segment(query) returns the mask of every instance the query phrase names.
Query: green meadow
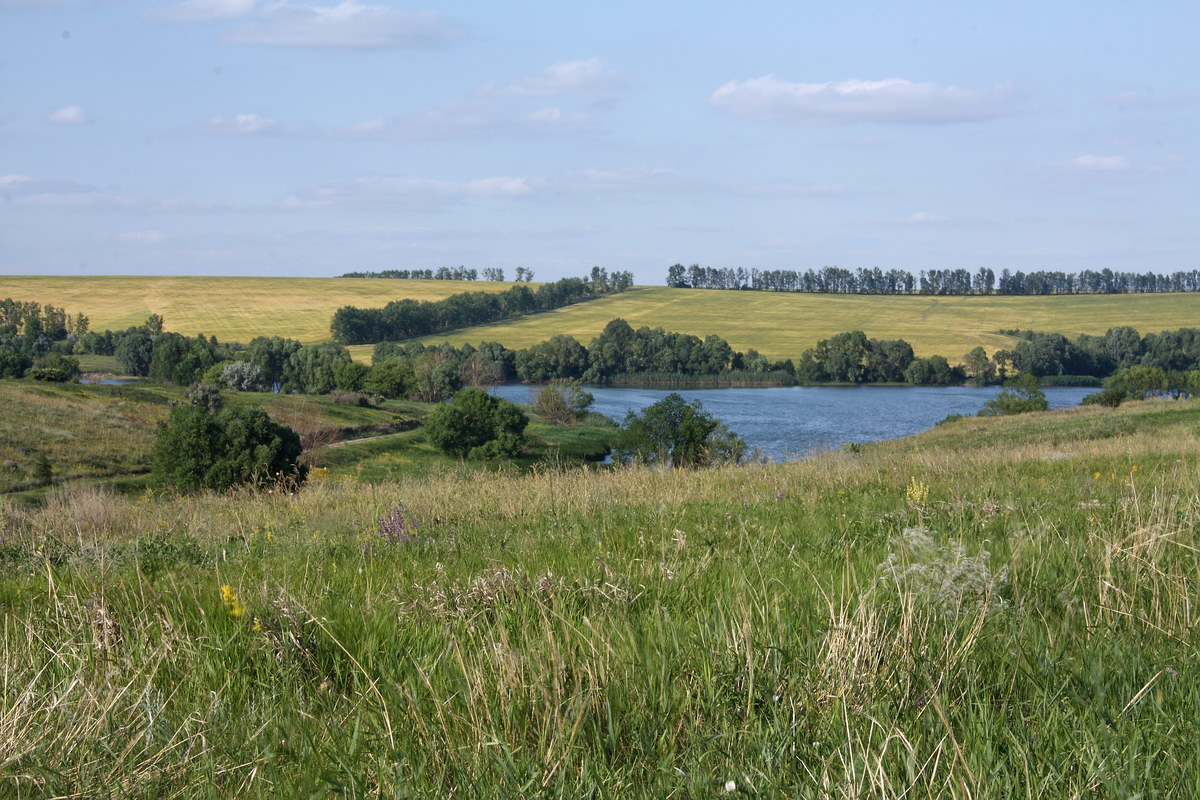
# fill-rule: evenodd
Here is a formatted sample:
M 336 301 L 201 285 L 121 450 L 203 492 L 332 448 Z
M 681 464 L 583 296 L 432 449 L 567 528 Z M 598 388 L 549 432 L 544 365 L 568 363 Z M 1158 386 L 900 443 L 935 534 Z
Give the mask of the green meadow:
M 1014 297 L 830 295 L 645 287 L 553 311 L 430 337 L 427 342 L 473 343 L 492 340 L 511 348 L 524 348 L 563 332 L 586 344 L 612 319 L 621 317 L 637 328 L 643 325 L 704 336 L 717 333 L 738 350 L 753 348 L 773 358 L 795 358 L 819 340 L 843 331 L 861 329 L 873 338 L 904 338 L 922 355 L 943 354 L 953 361 L 978 344 L 990 350 L 1013 346 L 1013 339 L 996 334 L 996 330 L 1017 328 L 1077 335 L 1083 333 L 1100 334 L 1113 326 L 1130 325 L 1145 333 L 1195 325 L 1200 318 L 1200 294 Z M 245 342 L 258 335 L 291 337 L 309 343 L 328 340 L 331 315 L 341 306 L 377 307 L 404 297 L 434 301 L 462 291 L 503 291 L 512 283 L 367 279 L 214 277 L 0 277 L 0 296 L 51 304 L 88 315 L 94 328 L 122 328 L 141 323 L 151 312 L 163 315 L 168 330 Z M 357 360 L 370 361 L 370 345 L 349 348 Z
M 296 492 L 184 496 L 116 495 L 84 484 L 55 489 L 37 506 L 0 496 L 0 661 L 0 795 L 7 797 L 700 798 L 1189 798 L 1200 796 L 1200 602 L 1200 402 L 1151 402 L 948 423 L 921 435 L 791 463 L 708 470 L 436 467 L 364 484 L 348 476 L 320 475 Z

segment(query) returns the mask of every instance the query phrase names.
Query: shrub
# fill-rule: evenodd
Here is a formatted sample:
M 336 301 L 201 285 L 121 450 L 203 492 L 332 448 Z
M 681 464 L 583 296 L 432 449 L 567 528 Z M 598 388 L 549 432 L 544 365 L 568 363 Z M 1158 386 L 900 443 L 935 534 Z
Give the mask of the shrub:
M 53 353 L 39 359 L 27 372 L 27 377 L 40 381 L 57 382 L 65 383 L 76 380 L 80 373 L 80 366 L 78 360 L 61 354 Z
M 459 391 L 450 402 L 438 407 L 425 424 L 426 432 L 431 442 L 444 452 L 452 456 L 488 459 L 517 456 L 525 443 L 523 433 L 528 423 L 528 417 L 511 402 L 491 396 L 478 388 L 466 388 Z
M 723 463 L 739 463 L 745 456 L 745 443 L 724 424 L 704 411 L 698 400 L 688 404 L 678 393 L 671 393 L 664 399 L 646 408 L 640 416 L 629 411 L 613 457 L 620 463 L 628 463 L 635 460 L 650 463 L 668 464 L 675 467 L 695 467 Z
M 351 392 L 338 390 L 334 390 L 329 396 L 332 401 L 337 404 L 364 407 L 369 407 L 373 405 L 371 398 L 364 394 L 357 392 Z
M 534 409 L 537 414 L 553 424 L 560 425 L 574 425 L 587 411 L 594 402 L 594 396 L 583 389 L 578 382 L 552 382 L 542 389 L 535 400 Z
M 1100 405 L 1111 408 L 1119 407 L 1128 397 L 1127 393 L 1121 389 L 1110 387 L 1098 392 L 1085 396 L 1081 402 L 1082 405 Z
M 160 423 L 153 450 L 152 479 L 159 485 L 186 492 L 205 489 L 219 491 L 241 484 L 258 485 L 281 478 L 303 480 L 305 468 L 297 462 L 302 451 L 299 436 L 291 429 L 273 422 L 262 408 L 255 406 L 229 406 L 214 412 L 212 403 L 175 405 L 166 421 Z
M 995 397 L 985 403 L 978 415 L 985 417 L 1000 416 L 1048 410 L 1049 406 L 1044 394 L 1039 387 L 1037 378 L 1030 374 L 1025 374 L 1005 382 L 1005 388 Z

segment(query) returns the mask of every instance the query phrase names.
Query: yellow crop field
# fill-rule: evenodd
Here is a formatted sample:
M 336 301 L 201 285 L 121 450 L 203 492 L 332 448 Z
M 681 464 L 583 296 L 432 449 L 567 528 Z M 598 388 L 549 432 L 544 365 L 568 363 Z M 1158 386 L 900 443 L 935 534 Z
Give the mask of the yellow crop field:
M 498 341 L 511 348 L 528 347 L 556 334 L 570 334 L 586 344 L 613 318 L 622 317 L 635 327 L 644 325 L 700 335 L 719 334 L 740 350 L 754 348 L 773 358 L 797 356 L 818 340 L 843 331 L 861 329 L 874 338 L 906 338 L 920 355 L 939 353 L 955 360 L 976 344 L 992 350 L 1012 345 L 1012 339 L 993 333 L 999 329 L 1019 328 L 1075 334 L 1100 334 L 1112 326 L 1131 325 L 1144 333 L 1200 324 L 1200 294 L 1014 297 L 969 297 L 826 295 L 642 287 L 621 294 L 515 320 L 428 337 L 426 343 Z M 375 307 L 406 297 L 433 301 L 467 290 L 502 291 L 512 283 L 365 279 L 244 277 L 46 277 L 0 276 L 0 296 L 51 304 L 88 315 L 94 328 L 122 328 L 142 322 L 151 312 L 163 315 L 168 329 L 191 335 L 198 333 L 244 342 L 258 335 L 288 336 L 309 343 L 329 340 L 329 319 L 340 305 Z M 371 346 L 351 347 L 356 358 L 369 362 Z
M 953 361 L 978 344 L 990 351 L 1014 345 L 1011 338 L 994 334 L 994 330 L 1017 328 L 1077 335 L 1082 333 L 1101 334 L 1111 327 L 1131 324 L 1143 333 L 1200 325 L 1200 294 L 1107 295 L 1022 297 L 826 295 L 719 290 L 691 290 L 650 287 L 514 320 L 426 338 L 427 343 L 446 341 L 457 344 L 494 340 L 512 348 L 526 347 L 559 333 L 572 335 L 586 345 L 612 319 L 620 316 L 636 328 L 644 325 L 699 335 L 719 334 L 738 350 L 754 348 L 772 358 L 794 358 L 823 338 L 848 330 L 863 330 L 872 338 L 903 338 L 912 344 L 918 355 L 942 354 Z
M 142 323 L 151 312 L 163 315 L 168 330 L 190 335 L 215 335 L 222 341 L 247 341 L 259 335 L 292 337 L 308 344 L 328 340 L 330 319 L 340 306 L 377 307 L 404 297 L 435 301 L 463 291 L 501 291 L 514 285 L 507 282 L 269 277 L 57 276 L 0 276 L 0 297 L 50 304 L 87 315 L 93 329 L 121 329 Z

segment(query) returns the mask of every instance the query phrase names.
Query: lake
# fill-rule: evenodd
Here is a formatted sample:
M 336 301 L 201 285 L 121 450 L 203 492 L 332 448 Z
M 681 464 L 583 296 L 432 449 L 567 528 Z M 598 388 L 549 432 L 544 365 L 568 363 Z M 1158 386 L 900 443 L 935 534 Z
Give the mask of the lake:
M 745 388 L 675 390 L 689 402 L 699 400 L 706 411 L 728 424 L 749 446 L 778 461 L 799 458 L 816 451 L 837 447 L 846 442 L 868 442 L 911 435 L 929 429 L 950 414 L 976 415 L 986 401 L 1000 392 L 999 387 L 816 386 L 812 387 Z M 588 387 L 596 399 L 592 410 L 621 422 L 628 411 L 639 411 L 670 394 L 670 390 Z M 1095 388 L 1043 387 L 1051 409 L 1074 407 Z M 514 402 L 530 404 L 540 388 L 516 383 L 495 388 L 492 393 Z

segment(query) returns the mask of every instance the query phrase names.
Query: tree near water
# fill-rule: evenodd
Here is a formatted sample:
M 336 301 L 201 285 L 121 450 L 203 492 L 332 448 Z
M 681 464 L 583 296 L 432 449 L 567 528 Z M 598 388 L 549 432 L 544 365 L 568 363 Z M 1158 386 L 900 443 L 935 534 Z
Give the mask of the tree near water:
M 518 456 L 524 445 L 524 432 L 529 418 L 513 404 L 500 398 L 496 398 L 477 388 L 469 387 L 459 391 L 451 402 L 440 405 L 425 423 L 426 434 L 434 445 L 449 455 L 461 458 L 486 459 Z
M 1005 387 L 997 396 L 986 402 L 978 415 L 985 417 L 1001 416 L 1048 410 L 1049 406 L 1035 376 L 1029 374 L 1025 374 L 1006 382 Z
M 745 455 L 745 443 L 723 423 L 705 411 L 699 401 L 688 404 L 678 393 L 671 393 L 662 400 L 646 408 L 640 416 L 631 411 L 627 416 L 613 456 L 617 462 L 625 464 L 635 461 L 651 464 L 663 464 L 679 468 L 698 467 L 725 463 L 738 464 Z

